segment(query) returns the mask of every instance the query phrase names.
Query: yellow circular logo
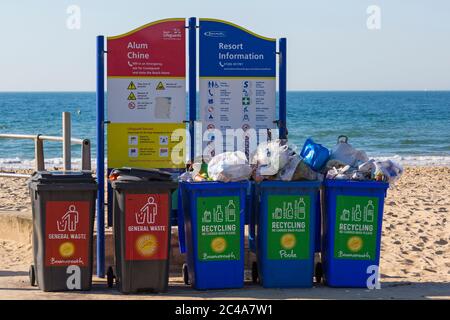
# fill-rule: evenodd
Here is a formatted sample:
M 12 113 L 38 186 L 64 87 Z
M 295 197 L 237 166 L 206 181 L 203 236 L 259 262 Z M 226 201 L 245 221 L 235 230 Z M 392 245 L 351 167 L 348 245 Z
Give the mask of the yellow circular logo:
M 137 238 L 135 245 L 136 249 L 142 256 L 147 257 L 154 255 L 157 250 L 158 245 L 158 241 L 156 237 L 152 234 L 144 234 Z
M 363 240 L 358 236 L 352 236 L 354 237 L 350 237 L 347 242 L 347 246 L 351 252 L 357 252 L 362 249 L 363 244 Z
M 296 244 L 296 239 L 295 235 L 291 233 L 287 233 L 282 236 L 280 241 L 281 245 L 284 249 L 289 249 L 287 250 L 294 248 Z
M 211 249 L 216 253 L 220 253 L 224 252 L 227 246 L 227 244 L 226 240 L 222 237 L 217 237 L 213 239 L 211 243 Z
M 59 252 L 61 256 L 65 258 L 69 258 L 73 256 L 75 252 L 75 247 L 73 243 L 71 242 L 63 242 L 59 247 Z

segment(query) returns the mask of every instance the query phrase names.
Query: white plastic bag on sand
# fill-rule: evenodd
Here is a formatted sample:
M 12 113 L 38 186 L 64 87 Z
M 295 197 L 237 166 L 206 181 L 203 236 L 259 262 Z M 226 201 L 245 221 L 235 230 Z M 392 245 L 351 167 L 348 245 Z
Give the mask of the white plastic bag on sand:
M 251 163 L 259 168 L 259 174 L 263 176 L 272 176 L 277 174 L 290 161 L 290 157 L 295 154 L 294 150 L 287 145 L 284 140 L 277 139 L 273 141 L 268 142 L 260 143 L 251 158 Z
M 357 167 L 361 164 L 370 160 L 364 151 L 357 150 L 352 147 L 348 142 L 348 138 L 345 136 L 341 136 L 338 138 L 338 142 L 332 150 L 330 156 L 330 160 L 337 160 L 353 167 Z
M 234 152 L 227 152 L 219 154 L 213 157 L 208 164 L 208 174 L 211 179 L 215 181 L 230 182 L 239 181 L 249 179 L 252 172 L 252 169 L 248 162 L 246 157 L 244 153 L 240 151 Z

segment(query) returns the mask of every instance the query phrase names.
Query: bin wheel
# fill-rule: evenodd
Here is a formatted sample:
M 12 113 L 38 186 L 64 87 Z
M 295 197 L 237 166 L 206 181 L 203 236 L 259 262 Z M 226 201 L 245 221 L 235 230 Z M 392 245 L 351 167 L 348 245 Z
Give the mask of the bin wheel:
M 106 274 L 107 278 L 107 284 L 109 288 L 111 288 L 113 287 L 115 275 L 114 274 L 113 268 L 110 266 L 108 269 Z
M 316 283 L 320 283 L 322 282 L 323 274 L 323 267 L 321 262 L 318 262 L 315 267 L 315 281 Z
M 182 267 L 182 272 L 184 283 L 187 285 L 189 285 L 189 276 L 188 267 L 186 263 L 184 263 Z
M 34 287 L 36 286 L 36 277 L 34 265 L 30 265 L 29 270 L 29 277 L 30 285 Z
M 256 284 L 258 283 L 259 279 L 258 273 L 258 269 L 257 262 L 254 261 L 252 264 L 252 282 Z

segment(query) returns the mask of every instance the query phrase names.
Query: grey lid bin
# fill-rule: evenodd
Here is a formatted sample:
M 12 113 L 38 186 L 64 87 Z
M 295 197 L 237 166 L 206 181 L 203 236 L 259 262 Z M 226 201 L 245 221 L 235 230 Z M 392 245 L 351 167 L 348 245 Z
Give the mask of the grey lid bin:
M 95 213 L 95 205 L 97 193 L 97 183 L 90 172 L 55 172 L 41 171 L 33 174 L 28 184 L 31 198 L 33 223 L 33 256 L 34 264 L 30 268 L 30 281 L 32 285 L 37 284 L 42 291 L 91 290 L 92 277 L 93 243 L 93 229 Z
M 111 182 L 113 192 L 113 212 L 115 255 L 115 266 L 108 267 L 107 276 L 109 286 L 113 286 L 114 278 L 119 290 L 124 293 L 143 291 L 160 292 L 166 292 L 168 287 L 171 225 L 170 220 L 172 192 L 177 188 L 177 183 L 172 181 L 171 174 L 158 170 L 150 170 L 131 168 L 114 169 L 109 176 L 113 178 Z

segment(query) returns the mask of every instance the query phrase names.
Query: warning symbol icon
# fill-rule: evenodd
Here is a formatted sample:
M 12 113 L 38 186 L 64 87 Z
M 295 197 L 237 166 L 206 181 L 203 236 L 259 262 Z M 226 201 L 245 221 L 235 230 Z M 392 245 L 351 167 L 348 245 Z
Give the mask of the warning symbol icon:
M 164 84 L 160 81 L 157 86 L 156 89 L 157 90 L 165 90 Z
M 132 80 L 127 88 L 129 90 L 136 90 L 136 87 L 133 81 Z
M 130 100 L 136 100 L 136 97 L 134 93 L 132 92 L 131 92 L 128 97 L 127 99 Z

